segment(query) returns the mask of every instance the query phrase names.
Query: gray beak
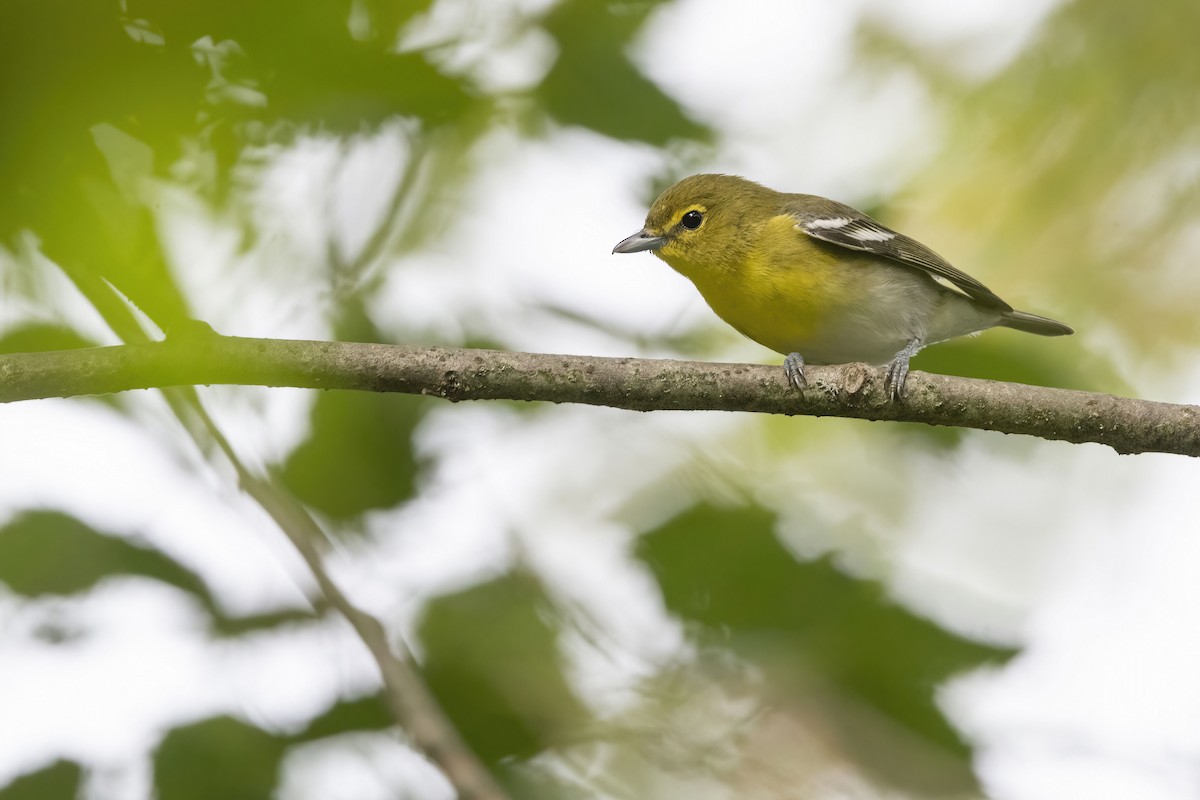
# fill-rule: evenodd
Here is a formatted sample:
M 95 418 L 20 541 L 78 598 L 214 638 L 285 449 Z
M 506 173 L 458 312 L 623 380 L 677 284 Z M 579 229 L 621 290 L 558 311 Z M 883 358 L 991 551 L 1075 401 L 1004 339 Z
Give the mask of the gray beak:
M 623 240 L 613 248 L 612 253 L 632 253 L 650 250 L 655 250 L 666 244 L 668 240 L 666 236 L 653 236 L 642 230 Z

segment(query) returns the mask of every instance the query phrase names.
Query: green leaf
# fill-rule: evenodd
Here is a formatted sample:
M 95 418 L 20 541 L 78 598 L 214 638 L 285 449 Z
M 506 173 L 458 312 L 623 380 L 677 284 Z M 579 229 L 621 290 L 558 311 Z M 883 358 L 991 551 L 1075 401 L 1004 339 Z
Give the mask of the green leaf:
M 19 777 L 0 790 L 0 800 L 73 800 L 78 797 L 81 778 L 81 767 L 73 762 L 58 761 L 48 767 Z
M 137 545 L 119 537 L 99 532 L 75 518 L 56 511 L 31 511 L 18 516 L 0 530 L 0 579 L 15 593 L 31 597 L 46 594 L 69 595 L 86 591 L 105 578 L 120 574 L 146 576 L 179 588 L 200 598 L 209 607 L 212 601 L 202 581 L 193 573 L 155 550 Z
M 154 755 L 156 800 L 262 800 L 271 797 L 278 779 L 280 762 L 288 744 L 287 740 L 228 717 L 219 717 L 172 730 L 165 738 Z
M 491 765 L 504 759 L 527 759 L 579 730 L 589 716 L 566 682 L 557 643 L 559 616 L 540 584 L 531 575 L 516 573 L 431 601 L 419 626 L 418 635 L 425 653 L 423 670 L 429 686 L 472 750 Z
M 71 595 L 86 592 L 105 579 L 120 575 L 142 576 L 174 587 L 191 595 L 209 612 L 217 633 L 229 636 L 313 619 L 311 610 L 290 610 L 236 618 L 227 616 L 218 606 L 205 584 L 198 575 L 158 551 L 112 534 L 99 532 L 74 517 L 55 511 L 29 511 L 15 518 L 0 530 L 0 581 L 16 594 L 28 597 L 47 595 Z
M 324 392 L 313 406 L 309 436 L 289 456 L 282 468 L 283 481 L 302 501 L 335 519 L 350 519 L 373 509 L 392 508 L 413 495 L 419 470 L 412 444 L 412 434 L 429 406 L 424 399 L 407 395 L 373 392 Z M 380 334 L 355 298 L 348 298 L 340 312 L 342 317 L 335 326 L 335 338 L 342 341 L 372 342 L 380 340 Z
M 292 492 L 305 503 L 334 518 L 349 519 L 373 509 L 391 508 L 412 496 L 418 469 L 411 442 L 412 433 L 427 407 L 419 398 L 390 394 L 367 392 L 327 392 L 320 395 L 312 411 L 310 436 L 289 456 L 282 469 L 283 480 Z
M 354 700 L 338 702 L 322 715 L 312 720 L 303 733 L 294 738 L 298 741 L 309 741 L 326 738 L 348 732 L 391 728 L 396 724 L 387 711 L 386 700 L 382 692 Z
M 675 138 L 704 139 L 709 131 L 688 117 L 678 104 L 639 71 L 625 54 L 633 34 L 656 4 L 650 3 L 614 5 L 583 0 L 570 0 L 559 4 L 543 21 L 544 27 L 558 43 L 559 55 L 536 94 L 552 115 L 564 123 L 583 126 L 615 138 L 635 140 L 661 145 Z

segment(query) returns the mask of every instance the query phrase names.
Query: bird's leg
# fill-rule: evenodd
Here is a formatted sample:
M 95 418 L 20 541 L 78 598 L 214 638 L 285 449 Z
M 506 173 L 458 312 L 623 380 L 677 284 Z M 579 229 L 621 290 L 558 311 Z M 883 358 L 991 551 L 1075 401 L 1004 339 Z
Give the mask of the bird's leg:
M 909 369 L 909 360 L 922 349 L 923 343 L 920 338 L 912 338 L 905 347 L 896 354 L 888 365 L 885 373 L 884 386 L 893 401 L 899 401 L 902 396 Z
M 783 365 L 786 377 L 790 385 L 797 390 L 803 390 L 807 385 L 807 381 L 804 375 L 804 369 L 805 363 L 803 358 L 799 353 L 793 352 L 786 356 Z

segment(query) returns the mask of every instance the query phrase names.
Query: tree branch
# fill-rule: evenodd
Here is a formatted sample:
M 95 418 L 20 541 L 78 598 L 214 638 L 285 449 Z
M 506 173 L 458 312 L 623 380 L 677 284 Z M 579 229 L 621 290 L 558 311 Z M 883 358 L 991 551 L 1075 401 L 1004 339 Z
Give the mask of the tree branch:
M 180 385 L 231 384 L 397 392 L 438 396 L 452 401 L 494 399 L 581 403 L 636 410 L 718 410 L 919 422 L 1039 436 L 1044 439 L 1105 444 L 1120 453 L 1160 452 L 1200 456 L 1200 407 L 1154 402 L 1093 393 L 913 372 L 909 377 L 904 401 L 891 404 L 882 386 L 882 372 L 860 364 L 806 368 L 811 387 L 801 395 L 789 388 L 778 366 L 553 355 L 450 348 L 205 336 L 195 336 L 178 341 L 0 356 L 0 402 L 99 394 Z

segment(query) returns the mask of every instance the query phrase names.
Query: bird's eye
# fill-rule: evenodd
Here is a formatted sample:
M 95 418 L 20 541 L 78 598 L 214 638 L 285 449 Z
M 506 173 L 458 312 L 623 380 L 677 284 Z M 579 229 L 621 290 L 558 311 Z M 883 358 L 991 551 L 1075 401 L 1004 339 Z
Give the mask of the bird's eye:
M 683 215 L 680 223 L 687 229 L 693 230 L 699 227 L 703 219 L 702 215 L 699 211 L 693 210 Z

